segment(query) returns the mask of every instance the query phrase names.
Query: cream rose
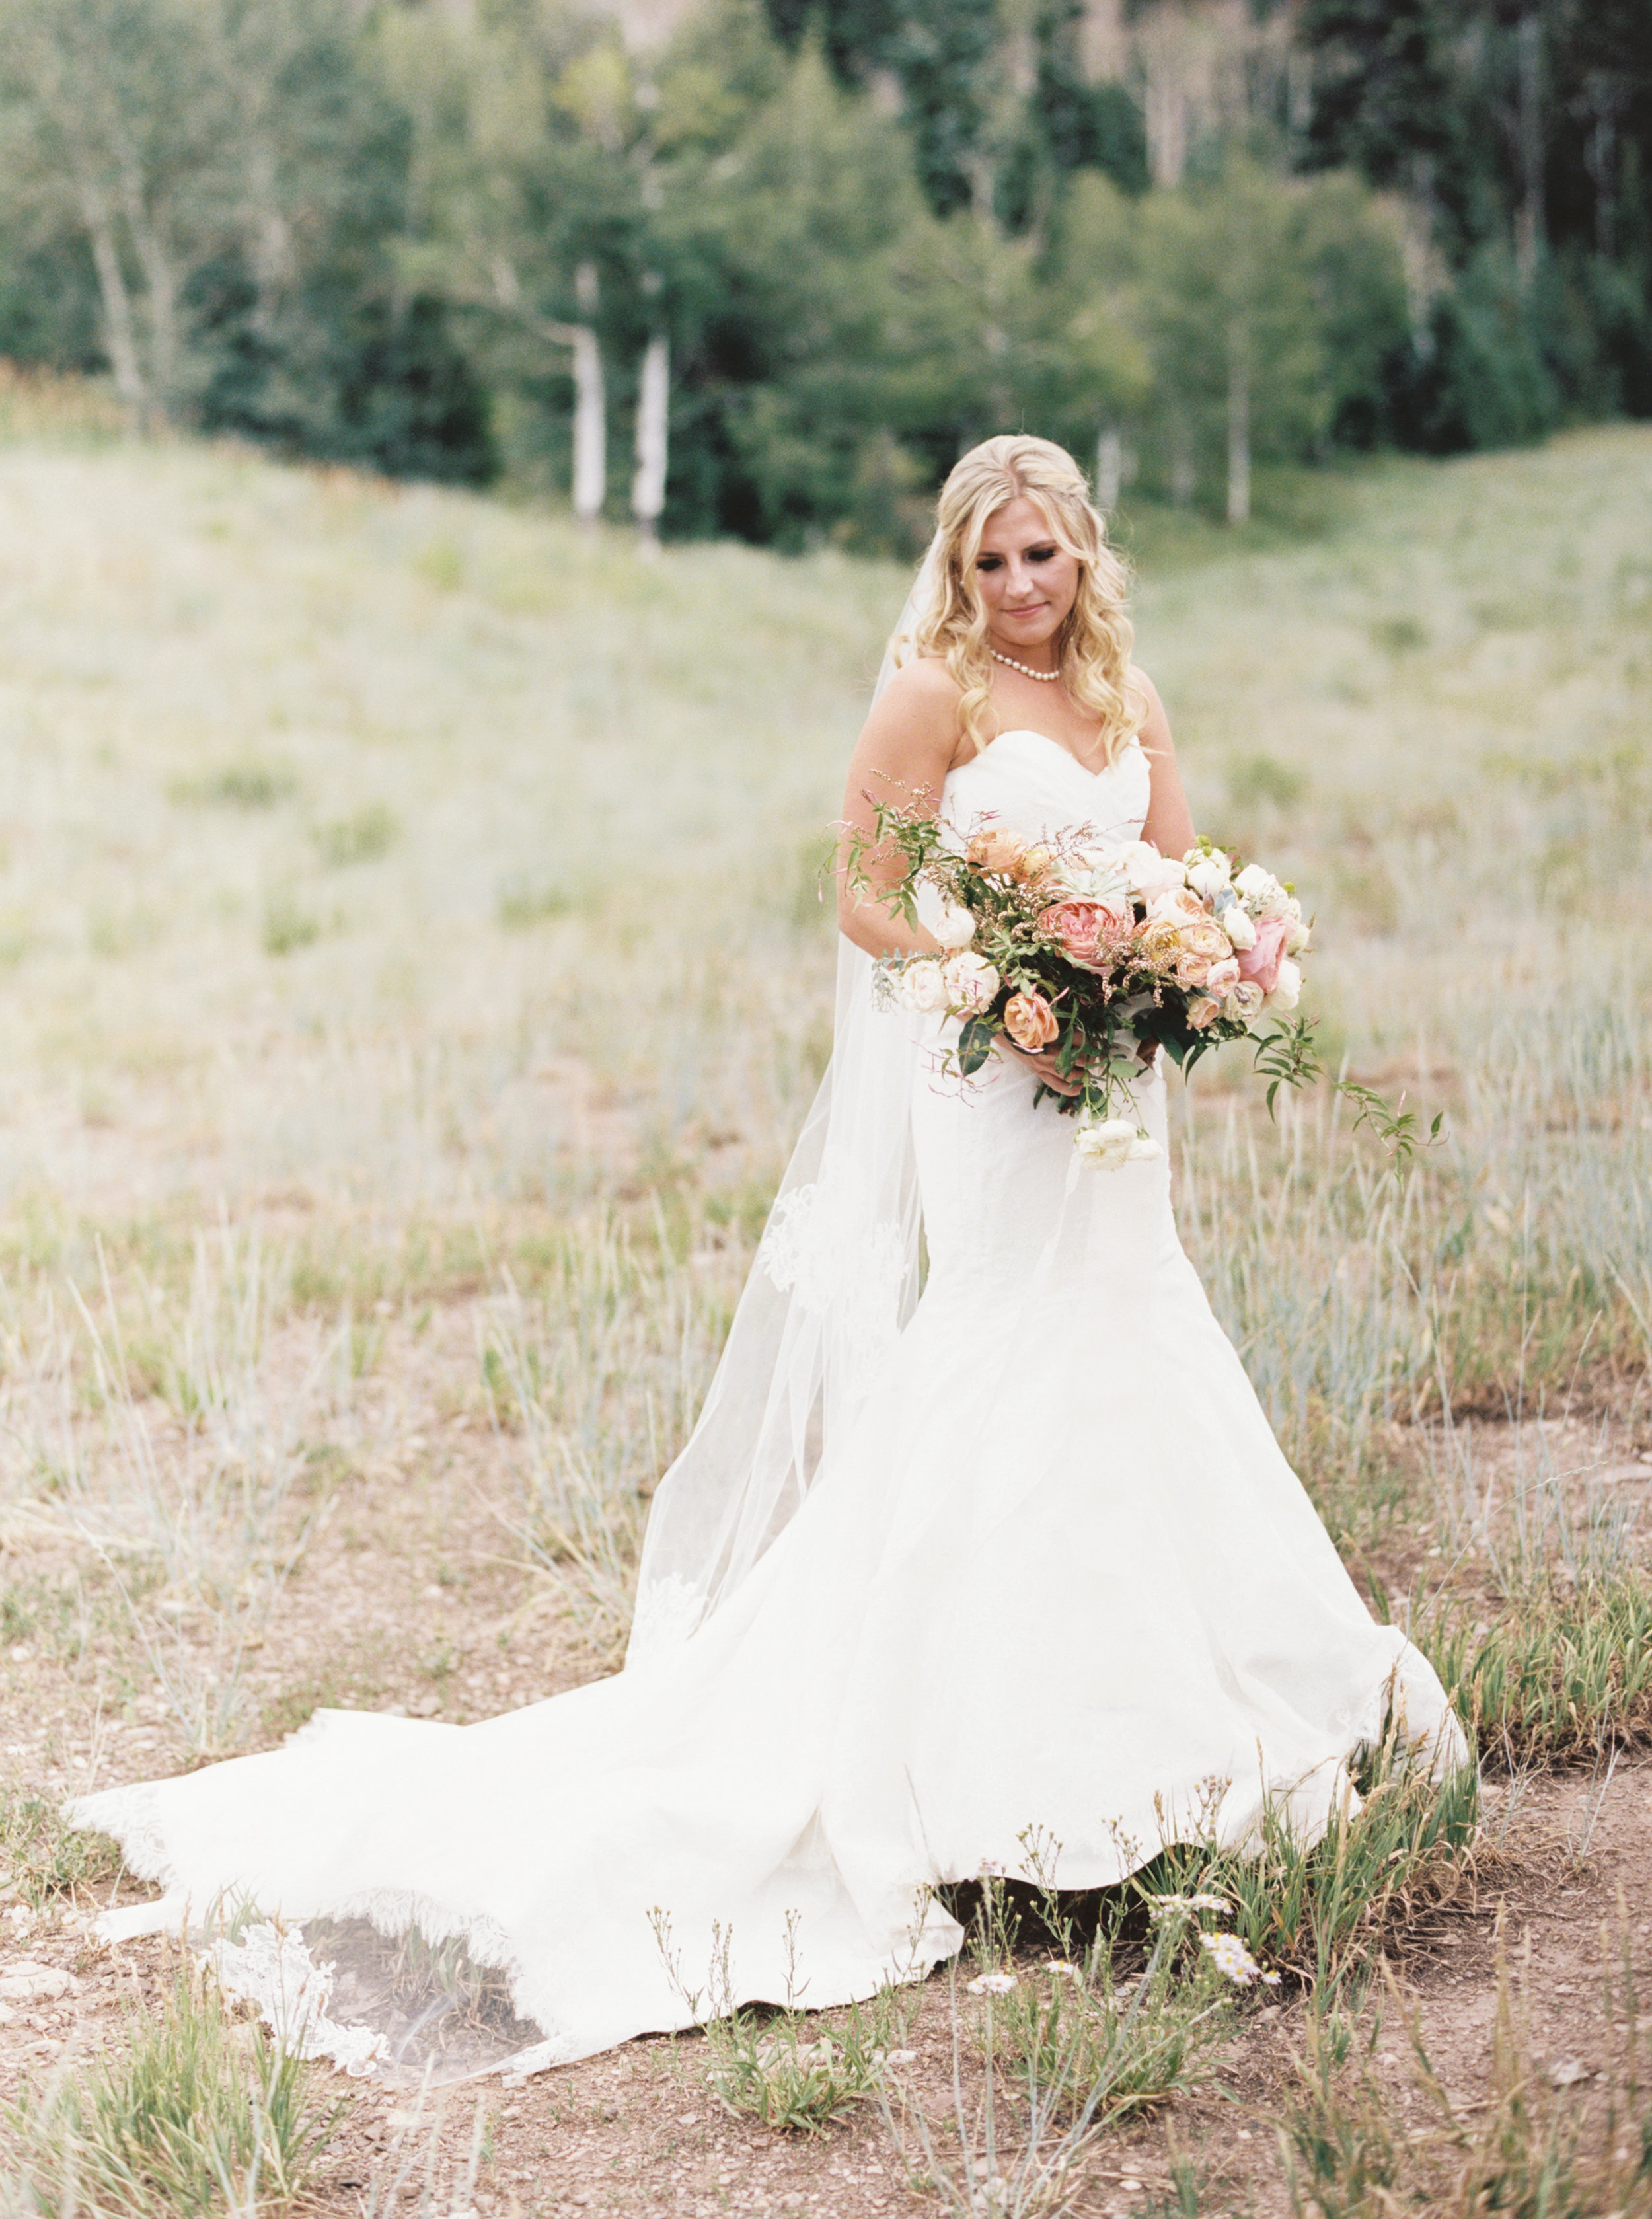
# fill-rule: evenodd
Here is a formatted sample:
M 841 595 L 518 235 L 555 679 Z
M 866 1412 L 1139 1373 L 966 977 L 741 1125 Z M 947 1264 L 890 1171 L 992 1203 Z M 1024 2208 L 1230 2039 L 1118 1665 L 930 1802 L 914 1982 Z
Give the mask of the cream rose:
M 1206 991 L 1212 994 L 1224 995 L 1240 983 L 1238 957 L 1230 955 L 1211 962 L 1202 982 Z
M 1282 957 L 1279 962 L 1272 991 L 1265 996 L 1264 1006 L 1270 1010 L 1276 1010 L 1287 1013 L 1295 1009 L 1300 999 L 1303 977 L 1300 967 L 1289 957 Z
M 1251 864 L 1244 867 L 1233 880 L 1234 887 L 1254 916 L 1270 918 L 1286 915 L 1289 898 L 1277 878 L 1260 865 Z
M 1209 912 L 1196 893 L 1189 886 L 1168 889 L 1153 900 L 1148 910 L 1148 921 L 1154 923 L 1179 923 L 1208 920 Z
M 944 1009 L 947 1003 L 947 988 L 941 963 L 927 957 L 908 964 L 900 973 L 896 990 L 897 998 L 901 1007 L 913 1013 L 926 1014 Z
M 1224 997 L 1227 1014 L 1247 1022 L 1261 1011 L 1266 999 L 1260 988 L 1254 981 L 1239 979 L 1227 989 Z
M 1178 861 L 1164 856 L 1149 842 L 1137 841 L 1120 850 L 1115 860 L 1124 873 L 1129 891 L 1150 903 L 1164 893 L 1187 885 L 1187 867 Z
M 988 1006 L 998 992 L 1001 982 L 998 972 L 985 958 L 973 953 L 961 952 L 952 956 L 941 967 L 948 1008 L 956 1012 L 972 1014 Z
M 1257 935 L 1256 924 L 1242 904 L 1236 900 L 1218 912 L 1217 920 L 1233 948 L 1242 952 L 1254 946 Z
M 942 947 L 950 950 L 964 949 L 971 944 L 976 928 L 976 920 L 968 911 L 948 902 L 936 923 L 931 928 L 935 937 Z
M 1230 882 L 1232 873 L 1231 861 L 1225 853 L 1219 850 L 1208 855 L 1194 850 L 1186 865 L 1187 883 L 1202 900 L 1210 901 Z

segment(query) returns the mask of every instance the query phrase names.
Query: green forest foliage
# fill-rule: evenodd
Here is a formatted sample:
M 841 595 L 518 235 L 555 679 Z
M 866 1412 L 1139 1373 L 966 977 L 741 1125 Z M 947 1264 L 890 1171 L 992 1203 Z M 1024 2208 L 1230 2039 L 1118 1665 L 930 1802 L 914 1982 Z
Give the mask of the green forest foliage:
M 626 510 L 640 365 L 651 339 L 670 345 L 668 532 L 904 550 L 921 528 L 924 494 L 969 441 L 1004 427 L 1038 430 L 1095 457 L 1104 496 L 1127 487 L 1239 519 L 1277 497 L 1282 472 L 1347 449 L 1392 444 L 1442 452 L 1534 438 L 1566 420 L 1652 410 L 1652 0 L 1257 0 L 1244 9 L 1159 0 L 1125 9 L 1122 47 L 1097 63 L 1083 0 L 708 0 L 659 47 L 629 49 L 613 17 L 547 1 L 0 0 L 0 355 L 109 376 L 133 420 L 186 425 L 383 472 L 566 493 L 573 469 L 574 333 L 596 342 L 610 510 Z

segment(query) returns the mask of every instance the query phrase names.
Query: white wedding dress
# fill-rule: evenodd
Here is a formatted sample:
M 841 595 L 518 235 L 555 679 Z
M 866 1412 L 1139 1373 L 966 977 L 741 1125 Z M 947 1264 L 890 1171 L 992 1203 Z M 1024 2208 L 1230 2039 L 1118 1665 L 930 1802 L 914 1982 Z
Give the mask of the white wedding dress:
M 1062 1887 L 1113 1884 L 1178 1834 L 1251 1843 L 1267 1801 L 1313 1835 L 1347 1784 L 1345 1761 L 1395 1712 L 1420 1762 L 1440 1770 L 1466 1752 L 1434 1672 L 1396 1629 L 1374 1623 L 1289 1467 L 1177 1240 L 1166 1156 L 1109 1169 L 1078 1165 L 1072 1132 L 1020 1064 L 995 1058 L 967 1089 L 922 1057 L 910 1105 L 930 1269 L 916 1314 L 876 1359 L 864 1396 L 793 1514 L 692 1637 L 645 1651 L 621 1675 L 467 1728 L 329 1710 L 276 1751 L 83 1799 L 74 1818 L 115 1835 L 133 1871 L 165 1884 L 160 1918 L 229 1906 L 220 1970 L 307 2047 L 360 2071 L 531 2070 L 691 2021 L 709 1998 L 842 2003 L 954 1953 L 961 1934 L 929 1889 L 993 1866 L 1023 1872 L 1028 1829 L 1039 1830 Z M 1032 837 L 1085 824 L 1117 841 L 1137 837 L 1148 807 L 1148 764 L 1133 742 L 1098 776 L 1042 735 L 1011 730 L 947 779 L 945 809 L 960 824 L 985 814 Z M 1135 1089 L 1145 1128 L 1165 1145 L 1164 1082 L 1147 1074 Z

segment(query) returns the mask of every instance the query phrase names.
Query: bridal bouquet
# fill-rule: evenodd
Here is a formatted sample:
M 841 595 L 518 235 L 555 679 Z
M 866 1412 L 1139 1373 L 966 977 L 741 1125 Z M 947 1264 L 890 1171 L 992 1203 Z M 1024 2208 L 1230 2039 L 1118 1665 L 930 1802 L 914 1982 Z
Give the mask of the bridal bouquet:
M 907 1010 L 948 1015 L 962 1022 L 952 1058 L 965 1078 L 980 1069 L 1001 1035 L 1025 1052 L 1053 1051 L 1058 1072 L 1077 1084 L 1075 1094 L 1050 1093 L 1059 1110 L 1079 1119 L 1075 1145 L 1085 1160 L 1112 1166 L 1158 1152 L 1135 1117 L 1129 1084 L 1160 1045 L 1184 1068 L 1221 1041 L 1249 1040 L 1270 1085 L 1270 1108 L 1278 1086 L 1318 1075 L 1307 1024 L 1294 1019 L 1310 929 L 1289 886 L 1264 868 L 1205 841 L 1178 861 L 1143 841 L 1111 848 L 1087 843 L 1081 834 L 1037 845 L 986 822 L 960 846 L 937 819 L 897 807 L 879 805 L 875 838 L 852 844 L 851 883 L 868 887 L 861 858 L 869 846 L 895 847 L 906 862 L 903 879 L 882 898 L 917 925 L 921 890 L 929 890 L 924 912 L 941 953 L 880 960 L 879 991 Z

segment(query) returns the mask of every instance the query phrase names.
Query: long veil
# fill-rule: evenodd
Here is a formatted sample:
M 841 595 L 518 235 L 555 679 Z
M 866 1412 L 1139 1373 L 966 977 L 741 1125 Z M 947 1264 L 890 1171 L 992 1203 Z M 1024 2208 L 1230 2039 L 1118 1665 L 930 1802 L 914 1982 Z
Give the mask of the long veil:
M 693 1433 L 656 1489 L 645 1535 L 627 1663 L 684 1640 L 741 1582 L 798 1507 L 829 1449 L 859 1409 L 876 1367 L 910 1318 L 918 1296 L 920 1214 L 909 1108 L 918 1045 L 913 1018 L 873 1003 L 872 959 L 844 937 L 839 940 L 833 1052 L 776 1196 L 720 1361 Z M 916 629 L 933 602 L 941 551 L 938 537 L 926 556 L 885 655 L 873 698 L 875 702 L 913 647 Z

